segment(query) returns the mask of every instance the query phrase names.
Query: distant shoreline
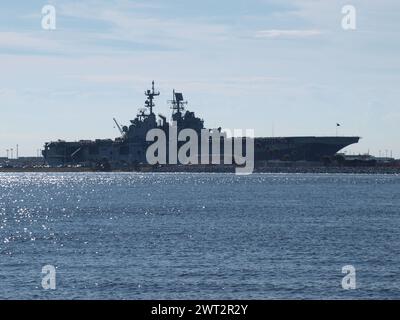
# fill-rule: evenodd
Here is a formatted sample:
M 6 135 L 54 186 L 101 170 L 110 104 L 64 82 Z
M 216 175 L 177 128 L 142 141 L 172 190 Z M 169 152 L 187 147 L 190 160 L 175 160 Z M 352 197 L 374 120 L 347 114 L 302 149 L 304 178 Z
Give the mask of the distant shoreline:
M 159 167 L 143 166 L 143 167 L 120 169 L 105 171 L 95 170 L 91 168 L 83 167 L 70 167 L 50 168 L 46 167 L 30 168 L 0 168 L 0 173 L 84 173 L 115 172 L 150 173 L 160 173 L 164 172 L 173 173 L 234 173 L 234 166 L 167 166 Z M 271 166 L 267 167 L 257 167 L 254 169 L 254 173 L 331 173 L 354 174 L 400 174 L 400 167 L 351 167 L 307 166 Z

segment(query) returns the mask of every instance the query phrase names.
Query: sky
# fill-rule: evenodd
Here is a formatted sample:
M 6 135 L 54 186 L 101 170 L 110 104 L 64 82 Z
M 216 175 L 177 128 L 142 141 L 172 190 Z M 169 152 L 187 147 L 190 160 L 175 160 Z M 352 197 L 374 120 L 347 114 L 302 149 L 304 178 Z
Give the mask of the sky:
M 156 101 L 156 112 L 171 116 L 168 104 L 173 89 L 183 92 L 189 109 L 205 120 L 205 125 L 210 128 L 255 129 L 255 136 L 334 136 L 339 122 L 338 135 L 362 136 L 361 142 L 345 149 L 347 153 L 390 154 L 400 159 L 399 125 L 400 121 L 400 40 L 400 0 L 201 0 L 92 0 L 88 1 L 62 0 L 2 0 L 0 6 L 0 157 L 6 156 L 6 150 L 19 145 L 20 156 L 35 155 L 46 141 L 115 138 L 119 134 L 113 122 L 113 116 L 122 124 L 128 124 L 145 102 L 144 90 L 149 88 L 153 79 L 161 94 Z M 42 29 L 42 7 L 49 4 L 56 8 L 56 30 Z M 349 4 L 356 8 L 356 30 L 342 29 L 343 6 Z

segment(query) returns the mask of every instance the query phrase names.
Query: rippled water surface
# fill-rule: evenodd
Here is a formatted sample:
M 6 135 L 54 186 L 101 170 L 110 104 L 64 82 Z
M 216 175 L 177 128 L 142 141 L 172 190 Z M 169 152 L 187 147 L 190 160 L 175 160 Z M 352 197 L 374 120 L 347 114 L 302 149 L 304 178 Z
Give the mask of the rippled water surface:
M 245 176 L 222 174 L 4 174 L 0 175 L 0 298 L 29 299 L 210 299 L 333 298 L 337 299 L 366 298 L 400 299 L 400 177 L 392 175 L 260 174 Z M 48 263 L 57 267 L 56 290 L 43 290 L 41 268 Z M 342 267 L 349 264 L 356 268 L 357 290 L 342 290 Z

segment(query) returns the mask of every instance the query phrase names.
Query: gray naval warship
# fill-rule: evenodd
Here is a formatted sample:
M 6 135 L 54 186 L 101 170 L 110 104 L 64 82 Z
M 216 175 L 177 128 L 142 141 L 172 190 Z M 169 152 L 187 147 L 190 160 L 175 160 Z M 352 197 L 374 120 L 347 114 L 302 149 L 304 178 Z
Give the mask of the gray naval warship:
M 121 135 L 115 139 L 82 140 L 73 142 L 69 142 L 61 140 L 45 143 L 43 155 L 48 165 L 53 166 L 68 166 L 72 165 L 95 166 L 105 168 L 121 168 L 147 164 L 146 150 L 153 143 L 146 141 L 146 133 L 152 129 L 160 129 L 167 132 L 170 125 L 164 115 L 158 113 L 158 117 L 154 114 L 155 98 L 161 94 L 155 91 L 153 80 L 151 89 L 145 92 L 146 99 L 144 107 L 140 109 L 135 119 L 130 121 L 130 126 L 122 126 L 114 119 L 115 123 Z M 359 141 L 360 137 L 353 136 L 349 137 L 337 136 L 318 137 L 314 136 L 298 136 L 294 137 L 254 137 L 254 157 L 255 163 L 269 161 L 309 161 L 318 162 L 328 158 L 332 158 L 340 150 Z M 199 133 L 205 128 L 203 119 L 196 117 L 194 112 L 186 110 L 187 101 L 183 99 L 183 94 L 173 91 L 173 98 L 170 102 L 172 111 L 172 119 L 176 124 L 178 132 L 189 127 Z

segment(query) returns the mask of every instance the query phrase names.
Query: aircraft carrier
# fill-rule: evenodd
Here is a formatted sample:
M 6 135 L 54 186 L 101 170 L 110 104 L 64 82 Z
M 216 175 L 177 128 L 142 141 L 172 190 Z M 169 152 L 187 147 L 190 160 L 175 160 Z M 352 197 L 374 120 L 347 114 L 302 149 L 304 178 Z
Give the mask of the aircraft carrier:
M 45 143 L 43 155 L 48 165 L 56 167 L 61 166 L 79 165 L 86 166 L 104 166 L 112 168 L 119 168 L 147 164 L 146 155 L 146 150 L 152 142 L 146 141 L 146 135 L 148 131 L 155 128 L 167 131 L 170 125 L 165 116 L 160 114 L 156 116 L 154 112 L 155 104 L 155 98 L 161 94 L 155 91 L 153 80 L 152 89 L 145 91 L 146 102 L 133 121 L 132 119 L 129 126 L 122 126 L 114 119 L 116 125 L 120 132 L 120 136 L 115 139 L 84 140 L 69 142 L 61 140 Z M 255 162 L 262 161 L 311 161 L 315 162 L 334 157 L 337 152 L 346 147 L 359 141 L 360 137 L 354 136 L 347 137 L 339 136 L 328 136 L 324 137 L 310 136 L 298 136 L 294 137 L 254 137 Z M 182 93 L 173 91 L 173 98 L 170 102 L 172 111 L 172 121 L 176 122 L 178 131 L 188 128 L 193 129 L 199 134 L 204 127 L 204 121 L 196 116 L 194 112 L 186 110 L 187 103 L 184 99 Z

